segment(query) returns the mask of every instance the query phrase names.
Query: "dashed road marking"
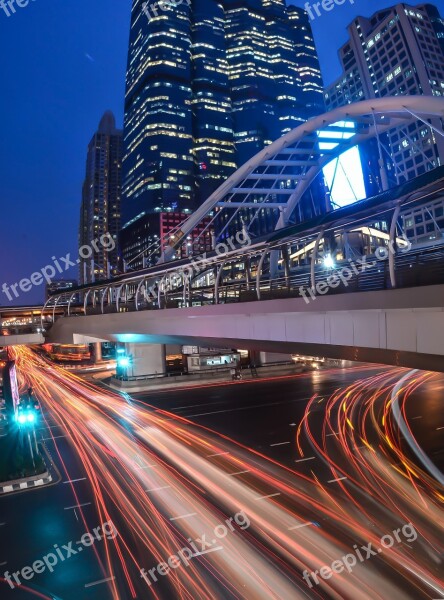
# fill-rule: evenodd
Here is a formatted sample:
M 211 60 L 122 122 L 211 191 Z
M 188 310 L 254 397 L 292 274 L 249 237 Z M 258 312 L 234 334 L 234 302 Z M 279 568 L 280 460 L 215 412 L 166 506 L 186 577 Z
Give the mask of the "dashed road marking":
M 266 403 L 262 404 L 247 406 L 238 407 L 227 409 L 221 410 L 202 413 L 187 415 L 182 416 L 188 419 L 189 418 L 211 415 L 215 414 L 219 414 L 238 411 L 252 410 L 258 408 L 266 408 L 270 406 L 274 406 L 291 403 L 294 400 L 285 400 L 283 401 Z M 306 400 L 310 400 L 310 397 L 309 397 L 299 399 L 301 402 Z
M 247 473 L 252 472 L 249 470 L 241 470 L 243 471 L 234 472 L 229 474 L 230 476 L 234 476 Z
M 332 483 L 341 481 L 349 479 L 346 477 L 341 477 L 339 478 L 333 479 L 328 481 L 328 483 Z
M 88 478 L 84 477 L 82 478 L 75 479 L 69 480 L 67 480 L 62 483 L 67 484 L 68 484 L 77 482 L 86 480 Z
M 64 508 L 64 510 L 71 510 L 76 508 L 80 508 L 86 506 L 91 505 L 91 502 L 87 502 L 89 503 L 85 503 Z
M 196 514 L 198 513 L 191 513 L 187 514 L 175 517 L 170 517 L 170 521 L 173 521 L 187 518 L 198 515 Z
M 225 455 L 227 455 L 231 453 L 227 451 L 228 452 L 221 452 L 208 455 L 207 454 L 207 458 L 220 456 Z
M 266 499 L 274 497 L 279 496 L 282 494 L 280 493 L 275 493 L 271 494 L 259 497 L 256 497 L 256 500 Z
M 148 489 L 144 490 L 147 492 L 151 492 L 158 491 L 171 488 L 171 486 L 167 485 L 168 486 L 164 486 Z
M 307 523 L 304 523 L 290 527 L 289 526 L 288 530 L 293 530 L 301 528 L 308 526 L 310 526 L 314 523 L 310 522 L 305 522 Z
M 274 447 L 279 446 L 288 445 L 292 442 L 288 441 L 285 441 L 287 442 L 283 442 L 270 444 L 270 447 Z
M 111 577 L 86 584 L 85 585 L 84 587 L 87 588 L 112 581 L 115 580 L 115 576 L 113 576 Z
M 296 460 L 294 461 L 297 463 L 308 461 L 310 461 L 316 459 L 316 457 L 312 456 L 314 457 L 309 457 Z
M 216 551 L 219 551 L 224 549 L 223 546 L 219 546 L 208 550 L 206 550 L 202 552 L 198 552 L 191 556 L 194 558 L 195 557 L 202 556 L 209 553 Z

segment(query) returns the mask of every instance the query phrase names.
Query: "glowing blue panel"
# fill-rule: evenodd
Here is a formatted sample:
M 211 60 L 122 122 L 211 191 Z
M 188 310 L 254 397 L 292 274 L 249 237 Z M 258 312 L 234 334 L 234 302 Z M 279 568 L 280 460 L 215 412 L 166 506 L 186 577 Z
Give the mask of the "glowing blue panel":
M 335 207 L 342 207 L 353 203 L 366 197 L 366 193 L 360 153 L 358 147 L 354 147 L 344 153 L 338 158 L 331 161 L 323 170 L 324 176 L 331 193 L 331 199 Z M 340 132 L 327 129 L 318 133 L 319 139 L 328 138 L 328 142 L 319 141 L 319 146 L 320 150 L 333 150 L 338 146 L 330 139 L 346 140 L 351 138 L 355 133 L 355 126 L 354 122 L 342 121 L 334 124 L 336 128 L 341 126 L 344 130 Z

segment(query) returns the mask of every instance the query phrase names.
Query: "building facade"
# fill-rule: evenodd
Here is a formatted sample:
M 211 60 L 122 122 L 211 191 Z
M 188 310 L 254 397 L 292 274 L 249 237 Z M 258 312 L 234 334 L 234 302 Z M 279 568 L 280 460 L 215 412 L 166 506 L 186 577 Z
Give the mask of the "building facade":
M 348 27 L 349 39 L 339 51 L 339 56 L 343 69 L 342 75 L 325 89 L 324 100 L 328 109 L 367 99 L 399 95 L 415 95 L 444 96 L 444 25 L 437 8 L 429 4 L 414 5 L 398 4 L 392 7 L 377 12 L 369 18 L 357 17 Z M 442 164 L 444 160 L 444 139 L 432 131 L 424 123 L 417 121 L 384 136 L 385 158 L 390 178 L 397 183 L 403 183 Z M 432 122 L 438 128 L 443 127 L 440 121 Z
M 136 271 L 155 264 L 165 249 L 170 245 L 174 244 L 174 232 L 179 232 L 181 224 L 191 215 L 189 211 L 181 213 L 169 211 L 164 212 L 144 213 L 124 225 L 120 234 L 120 246 L 122 254 L 125 258 L 125 270 L 130 271 Z M 214 229 L 211 217 L 207 217 L 189 234 L 183 244 L 176 249 L 175 254 L 176 259 L 198 255 L 210 252 L 214 247 Z
M 323 109 L 322 80 L 308 15 L 301 9 L 286 6 L 285 0 L 190 0 L 174 6 L 165 4 L 154 12 L 143 0 L 133 0 L 126 86 L 123 173 L 123 226 L 140 233 L 148 229 L 160 239 L 160 219 L 157 233 L 153 229 L 153 214 L 170 212 L 183 214 L 198 207 L 240 166 L 265 146 Z M 141 239 L 137 250 L 148 252 L 150 241 Z
M 86 166 L 86 174 L 83 186 L 79 233 L 79 279 L 81 284 L 94 282 L 99 279 L 106 279 L 119 273 L 118 239 L 121 223 L 122 156 L 123 150 L 123 131 L 117 130 L 114 115 L 108 110 L 101 119 L 98 130 L 93 136 L 88 147 Z M 108 244 L 100 244 L 100 238 L 107 235 L 112 236 L 116 246 L 113 250 L 109 250 Z

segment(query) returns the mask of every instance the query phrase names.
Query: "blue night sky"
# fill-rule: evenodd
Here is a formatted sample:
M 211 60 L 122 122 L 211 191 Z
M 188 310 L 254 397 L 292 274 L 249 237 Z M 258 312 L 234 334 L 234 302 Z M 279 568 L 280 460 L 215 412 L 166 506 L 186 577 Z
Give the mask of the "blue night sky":
M 0 43 L 2 92 L 0 98 L 0 113 L 2 117 L 2 130 L 0 138 L 0 172 L 1 232 L 0 289 L 3 282 L 14 283 L 51 263 L 51 256 L 77 255 L 77 233 L 87 145 L 104 111 L 108 109 L 114 110 L 119 126 L 123 123 L 124 86 L 131 0 L 34 0 L 9 17 L 0 9 Z M 354 6 L 347 0 L 344 4 L 316 19 L 313 26 L 325 81 L 329 83 L 341 73 L 336 51 L 347 38 L 346 26 L 358 13 L 366 15 L 395 2 L 388 0 L 355 0 Z M 20 296 L 20 305 L 42 300 L 43 292 L 41 287 Z M 434 2 L 444 14 L 444 0 L 438 0 Z M 0 292 L 0 305 L 8 304 L 6 296 Z M 294 5 L 303 6 L 306 2 L 294 0 Z M 78 277 L 75 268 L 67 276 Z

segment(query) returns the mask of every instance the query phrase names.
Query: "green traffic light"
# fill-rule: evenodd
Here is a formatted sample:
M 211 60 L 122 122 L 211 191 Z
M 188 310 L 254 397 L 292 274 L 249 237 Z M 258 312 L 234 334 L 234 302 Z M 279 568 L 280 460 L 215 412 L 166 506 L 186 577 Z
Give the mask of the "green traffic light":
M 122 368 L 126 368 L 130 366 L 130 358 L 126 356 L 121 356 L 123 357 L 119 357 L 117 363 L 118 367 Z

